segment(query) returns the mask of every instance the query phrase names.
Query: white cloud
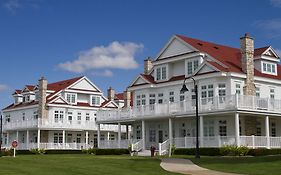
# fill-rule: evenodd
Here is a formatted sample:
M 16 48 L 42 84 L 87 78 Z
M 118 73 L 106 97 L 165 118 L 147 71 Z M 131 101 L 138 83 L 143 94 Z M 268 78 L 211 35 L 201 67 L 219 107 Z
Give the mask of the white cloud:
M 0 92 L 3 91 L 7 90 L 9 88 L 5 85 L 0 84 Z
M 5 8 L 9 11 L 14 14 L 15 13 L 19 10 L 22 9 L 26 8 L 39 9 L 40 7 L 39 2 L 40 4 L 41 0 L 5 0 L 3 4 L 2 4 L 4 8 Z
M 96 76 L 107 77 L 112 77 L 113 76 L 113 72 L 107 69 L 102 72 L 95 72 L 97 71 L 92 72 L 92 75 Z
M 270 0 L 270 2 L 274 7 L 278 7 L 281 8 L 281 0 Z
M 20 0 L 10 0 L 6 1 L 3 5 L 5 8 L 14 13 L 14 12 L 23 6 L 20 4 Z
M 60 64 L 57 66 L 61 69 L 77 73 L 82 73 L 87 71 L 105 68 L 108 69 L 112 68 L 123 69 L 134 69 L 138 67 L 138 64 L 135 58 L 135 54 L 143 48 L 143 45 L 130 42 L 125 42 L 121 43 L 117 41 L 115 41 L 106 46 L 97 46 L 85 51 L 81 52 L 78 57 L 78 58 L 72 61 L 68 61 Z
M 272 19 L 270 20 L 260 20 L 255 22 L 254 25 L 259 28 L 265 30 L 268 36 L 268 37 L 273 38 L 281 37 L 281 19 Z

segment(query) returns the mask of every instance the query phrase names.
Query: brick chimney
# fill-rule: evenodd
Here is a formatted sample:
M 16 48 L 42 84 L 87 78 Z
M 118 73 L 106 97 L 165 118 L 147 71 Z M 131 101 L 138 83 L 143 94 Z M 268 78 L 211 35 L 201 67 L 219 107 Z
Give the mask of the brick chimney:
M 255 90 L 256 90 L 254 82 L 254 40 L 252 37 L 251 38 L 247 32 L 243 37 L 240 38 L 241 56 L 241 64 L 242 70 L 246 75 L 246 77 L 245 86 L 243 87 L 244 95 L 255 95 Z
M 152 60 L 149 56 L 148 58 L 144 60 L 144 74 L 148 74 L 151 69 L 152 69 Z
M 108 90 L 107 89 L 108 97 L 109 100 L 114 100 L 115 94 L 115 93 L 114 89 L 110 86 Z
M 42 77 L 38 80 L 39 90 L 39 94 L 38 101 L 39 105 L 38 112 L 38 117 L 41 118 L 48 118 L 48 112 L 46 108 L 46 101 L 47 85 L 47 80 L 43 77 Z
M 131 93 L 132 92 L 128 91 L 128 88 L 125 92 L 124 90 L 123 96 L 124 100 L 124 107 L 130 107 L 131 99 Z

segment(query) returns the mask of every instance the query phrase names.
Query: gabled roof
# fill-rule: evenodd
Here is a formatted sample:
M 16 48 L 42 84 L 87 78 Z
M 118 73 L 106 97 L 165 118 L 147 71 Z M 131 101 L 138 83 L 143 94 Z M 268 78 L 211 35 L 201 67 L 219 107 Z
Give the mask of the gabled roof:
M 123 93 L 117 93 L 119 94 L 115 94 L 115 98 L 113 99 L 118 100 L 124 100 L 124 98 Z
M 22 90 L 16 89 L 14 93 L 11 95 L 21 94 L 22 92 Z
M 254 57 L 262 55 L 270 46 L 268 46 L 264 47 L 258 48 L 254 50 Z
M 60 81 L 53 83 L 47 85 L 47 89 L 50 90 L 57 92 L 66 88 L 74 83 L 80 79 L 84 77 L 82 76 L 78 77 L 77 77 L 61 81 Z

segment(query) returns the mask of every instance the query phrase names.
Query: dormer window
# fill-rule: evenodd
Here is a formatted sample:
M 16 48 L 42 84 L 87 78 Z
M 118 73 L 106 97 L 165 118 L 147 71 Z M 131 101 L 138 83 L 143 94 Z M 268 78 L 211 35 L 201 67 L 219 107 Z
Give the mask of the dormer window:
M 277 75 L 277 72 L 276 65 L 277 67 L 276 63 L 264 62 L 262 62 L 262 73 L 273 74 L 273 75 Z
M 68 103 L 72 104 L 76 104 L 77 98 L 77 94 L 73 93 L 66 93 L 66 99 Z
M 166 66 L 161 66 L 156 68 L 156 81 L 165 80 L 167 79 L 167 66 L 165 65 Z
M 101 102 L 100 97 L 101 96 L 93 95 L 91 97 L 91 105 L 94 106 L 100 106 Z
M 189 75 L 193 74 L 193 73 L 199 66 L 199 60 L 188 60 L 186 65 L 187 75 Z

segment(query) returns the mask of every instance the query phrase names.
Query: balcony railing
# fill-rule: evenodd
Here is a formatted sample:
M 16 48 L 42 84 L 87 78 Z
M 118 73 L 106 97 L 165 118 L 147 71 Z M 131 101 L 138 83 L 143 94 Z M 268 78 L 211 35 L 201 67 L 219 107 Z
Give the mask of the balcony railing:
M 31 120 L 17 121 L 7 122 L 3 124 L 3 129 L 6 130 L 19 130 L 36 128 L 40 129 L 41 128 L 46 129 L 50 128 L 51 129 L 74 129 L 93 130 L 97 130 L 96 122 L 92 121 L 67 121 L 61 120 L 63 121 L 58 120 L 58 121 L 47 119 L 33 119 L 35 120 Z M 104 131 L 113 131 L 117 132 L 118 130 L 118 126 L 112 125 L 101 125 L 101 130 Z M 125 132 L 126 128 L 125 129 L 123 125 L 121 128 L 121 132 Z
M 119 109 L 105 110 L 99 110 L 97 113 L 97 122 L 101 123 L 109 121 L 117 121 L 121 120 L 142 118 L 149 117 L 160 117 L 174 115 L 186 115 L 195 113 L 195 99 L 191 100 L 187 100 L 178 102 L 171 102 L 160 104 L 155 104 L 138 106 L 126 108 Z M 264 112 L 281 113 L 281 100 L 272 99 L 266 98 L 260 98 L 255 96 L 235 95 L 230 95 L 232 96 L 227 96 L 207 98 L 199 98 L 199 113 L 203 114 L 204 113 L 216 112 L 232 110 L 243 110 L 260 112 Z

